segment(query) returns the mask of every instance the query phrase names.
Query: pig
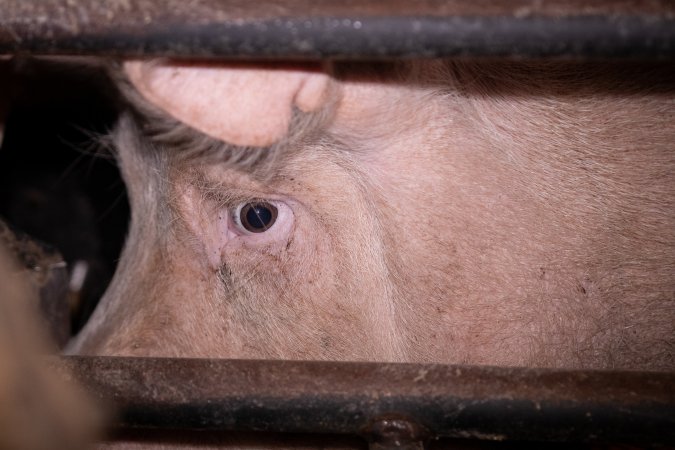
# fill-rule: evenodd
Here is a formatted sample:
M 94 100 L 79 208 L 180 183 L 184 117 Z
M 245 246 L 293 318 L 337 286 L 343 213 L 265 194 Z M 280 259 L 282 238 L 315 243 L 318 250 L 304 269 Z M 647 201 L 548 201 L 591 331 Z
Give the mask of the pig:
M 99 355 L 414 362 L 565 368 L 674 370 L 675 316 L 675 88 L 671 64 L 510 61 L 428 60 L 399 62 L 237 63 L 161 61 L 129 61 L 113 70 L 127 101 L 114 130 L 105 142 L 113 148 L 129 193 L 132 215 L 129 233 L 114 279 L 88 324 L 69 346 L 70 354 Z

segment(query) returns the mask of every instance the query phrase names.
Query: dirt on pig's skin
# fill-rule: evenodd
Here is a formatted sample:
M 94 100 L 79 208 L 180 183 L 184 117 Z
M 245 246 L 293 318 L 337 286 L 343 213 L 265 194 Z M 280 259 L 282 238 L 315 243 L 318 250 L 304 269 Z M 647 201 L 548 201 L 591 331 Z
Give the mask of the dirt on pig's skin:
M 675 320 L 675 86 L 672 65 L 547 62 L 493 62 L 425 61 L 400 63 L 336 63 L 325 69 L 330 77 L 317 108 L 306 113 L 288 103 L 293 116 L 285 136 L 266 148 L 232 146 L 188 127 L 146 100 L 117 72 L 129 104 L 112 135 L 132 206 L 131 229 L 115 278 L 90 322 L 70 346 L 73 353 L 105 355 L 396 361 L 547 367 L 674 370 Z M 247 232 L 244 213 L 253 206 L 274 217 L 262 232 Z M 219 110 L 217 98 L 195 116 L 219 114 L 224 122 L 238 111 L 229 101 Z M 237 122 L 255 128 L 255 118 Z

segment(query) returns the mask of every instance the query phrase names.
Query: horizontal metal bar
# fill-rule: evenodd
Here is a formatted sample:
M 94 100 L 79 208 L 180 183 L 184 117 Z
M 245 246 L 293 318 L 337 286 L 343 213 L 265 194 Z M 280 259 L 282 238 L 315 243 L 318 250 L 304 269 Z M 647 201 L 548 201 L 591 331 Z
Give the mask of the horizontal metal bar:
M 120 414 L 117 426 L 126 428 L 193 429 L 348 434 L 358 434 L 377 440 L 383 435 L 398 432 L 415 440 L 440 437 L 550 441 L 591 441 L 671 444 L 675 442 L 675 374 L 663 373 L 553 370 L 413 364 L 134 358 L 96 357 L 64 357 L 48 359 L 48 364 L 59 373 L 66 369 L 97 397 L 116 406 Z
M 109 0 L 0 0 L 0 53 L 69 54 L 87 54 L 216 58 L 371 58 L 471 56 L 623 58 L 675 59 L 675 3 L 667 0 L 644 2 L 603 2 L 514 0 L 507 2 L 480 0 L 322 0 L 251 1 L 237 0 L 140 0 L 124 2 Z

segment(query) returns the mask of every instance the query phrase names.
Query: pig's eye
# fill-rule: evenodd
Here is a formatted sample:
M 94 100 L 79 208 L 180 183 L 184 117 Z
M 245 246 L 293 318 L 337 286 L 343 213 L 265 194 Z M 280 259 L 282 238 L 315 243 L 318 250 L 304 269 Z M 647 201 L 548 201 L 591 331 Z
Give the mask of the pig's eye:
M 276 221 L 278 216 L 278 208 L 271 203 L 262 201 L 241 204 L 236 210 L 233 217 L 236 225 L 247 232 L 252 233 L 261 233 L 270 229 Z

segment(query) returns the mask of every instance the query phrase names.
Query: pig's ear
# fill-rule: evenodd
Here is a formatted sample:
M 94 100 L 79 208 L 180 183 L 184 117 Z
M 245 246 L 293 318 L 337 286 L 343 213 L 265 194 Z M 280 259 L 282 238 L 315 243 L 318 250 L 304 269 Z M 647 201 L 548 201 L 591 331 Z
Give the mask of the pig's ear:
M 130 61 L 123 65 L 129 79 L 146 99 L 175 118 L 208 135 L 235 145 L 261 147 L 270 145 L 282 139 L 288 132 L 294 106 L 305 112 L 311 112 L 320 108 L 326 101 L 329 78 L 319 65 L 306 65 L 287 68 L 275 68 L 269 64 L 264 66 L 248 65 L 202 65 L 170 63 L 164 64 Z

